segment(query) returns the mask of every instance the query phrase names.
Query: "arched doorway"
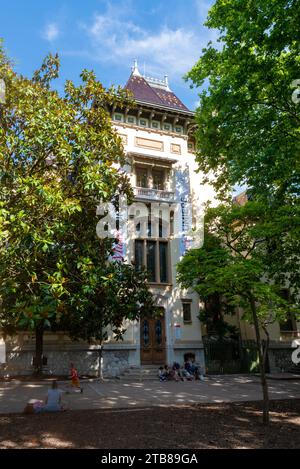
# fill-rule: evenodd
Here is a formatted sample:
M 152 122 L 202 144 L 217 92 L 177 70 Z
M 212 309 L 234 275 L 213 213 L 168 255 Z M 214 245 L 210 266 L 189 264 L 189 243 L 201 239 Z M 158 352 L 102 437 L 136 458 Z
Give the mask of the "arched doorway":
M 166 359 L 166 347 L 165 324 L 165 312 L 164 308 L 160 308 L 160 313 L 158 317 L 154 318 L 145 318 L 141 319 L 140 326 L 141 361 L 141 365 L 152 364 L 164 364 Z

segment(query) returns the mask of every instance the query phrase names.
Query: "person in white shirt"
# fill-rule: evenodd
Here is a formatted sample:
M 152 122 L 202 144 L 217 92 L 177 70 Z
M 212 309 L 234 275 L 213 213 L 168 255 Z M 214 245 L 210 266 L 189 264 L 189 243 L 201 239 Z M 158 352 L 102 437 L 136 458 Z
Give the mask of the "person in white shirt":
M 61 411 L 65 410 L 65 409 L 62 404 L 61 400 L 61 396 L 63 392 L 59 389 L 58 388 L 57 382 L 55 379 L 52 383 L 51 389 L 48 390 L 47 397 L 45 403 L 45 405 L 41 407 L 41 411 L 44 412 L 52 412 Z

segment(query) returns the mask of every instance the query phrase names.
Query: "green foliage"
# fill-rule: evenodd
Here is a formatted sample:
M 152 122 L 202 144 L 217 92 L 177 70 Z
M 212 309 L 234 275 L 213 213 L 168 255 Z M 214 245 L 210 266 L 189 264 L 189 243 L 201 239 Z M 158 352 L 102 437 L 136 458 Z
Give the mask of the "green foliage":
M 136 273 L 133 266 L 117 262 L 107 263 L 104 268 L 91 261 L 91 259 L 85 258 L 78 263 L 75 275 L 80 281 L 70 278 L 70 295 L 66 313 L 63 320 L 66 328 L 71 320 L 72 324 L 70 331 L 72 337 L 84 339 L 88 341 L 95 339 L 101 341 L 105 340 L 110 328 L 118 340 L 121 339 L 126 327 L 123 319 L 134 321 L 143 315 L 152 315 L 156 312 L 153 296 L 150 292 L 145 281 L 145 273 Z
M 265 209 L 262 203 L 249 202 L 244 206 L 233 204 L 224 204 L 208 210 L 205 220 L 206 233 L 203 248 L 190 250 L 182 259 L 178 266 L 178 280 L 186 288 L 193 288 L 205 302 L 211 295 L 222 295 L 227 307 L 238 307 L 243 309 L 244 318 L 253 324 L 253 313 L 250 300 L 255 300 L 257 316 L 261 326 L 265 327 L 276 320 L 281 321 L 285 319 L 289 313 L 295 314 L 299 312 L 295 301 L 288 302 L 281 297 L 279 287 L 272 279 L 273 273 L 270 269 L 267 250 L 268 244 L 268 229 L 273 229 L 264 220 Z
M 218 31 L 218 38 L 216 44 L 210 43 L 203 50 L 199 60 L 186 76 L 194 86 L 200 86 L 207 82 L 209 87 L 200 93 L 200 105 L 196 113 L 197 129 L 197 162 L 205 180 L 211 179 L 221 199 L 226 198 L 234 185 L 246 185 L 248 195 L 262 206 L 251 232 L 251 236 L 255 237 L 255 231 L 266 240 L 268 260 L 264 256 L 263 263 L 268 265 L 268 273 L 272 281 L 282 286 L 289 284 L 295 297 L 300 294 L 300 207 L 299 203 L 300 171 L 300 104 L 292 100 L 293 82 L 300 79 L 300 58 L 299 33 L 300 13 L 299 0 L 216 0 L 209 12 L 206 25 Z M 233 209 L 231 218 L 237 217 Z
M 205 181 L 211 181 L 222 201 L 226 198 L 234 185 L 246 185 L 247 192 L 258 205 L 247 204 L 244 208 L 220 206 L 218 212 L 212 213 L 212 220 L 215 230 L 210 233 L 220 240 L 220 248 L 206 260 L 208 253 L 203 247 L 204 265 L 212 264 L 212 272 L 199 265 L 200 272 L 208 289 L 223 293 L 231 304 L 242 306 L 255 325 L 264 397 L 264 422 L 268 423 L 267 386 L 264 372 L 266 355 L 261 343 L 258 322 L 264 327 L 276 317 L 280 319 L 289 306 L 283 303 L 278 294 L 278 288 L 287 286 L 291 289 L 294 303 L 300 291 L 299 227 L 300 223 L 299 194 L 300 182 L 300 128 L 299 103 L 292 101 L 293 82 L 300 79 L 299 72 L 300 59 L 299 33 L 300 13 L 299 0 L 216 0 L 209 12 L 206 25 L 219 33 L 216 44 L 209 43 L 202 53 L 199 60 L 187 75 L 194 85 L 201 86 L 207 82 L 209 87 L 200 93 L 200 105 L 196 113 L 197 129 L 197 161 Z M 217 262 L 221 255 L 224 265 L 218 266 Z
M 119 106 L 125 105 L 125 93 L 119 89 L 106 90 L 96 79 L 94 73 L 84 70 L 81 75 L 82 83 L 77 87 L 70 81 L 66 82 L 64 97 L 51 89 L 51 81 L 59 75 L 59 58 L 50 54 L 31 79 L 16 75 L 0 44 L 0 78 L 4 79 L 6 86 L 6 103 L 0 107 L 0 324 L 9 334 L 20 328 L 40 329 L 63 327 L 74 336 L 89 339 L 102 336 L 102 328 L 110 324 L 120 337 L 123 318 L 133 319 L 146 310 L 152 299 L 142 274 L 135 273 L 132 267 L 108 262 L 111 246 L 111 240 L 98 240 L 96 233 L 96 207 L 100 200 L 110 201 L 120 193 L 126 193 L 130 200 L 132 193 L 128 178 L 120 169 L 125 160 L 121 140 L 112 127 L 108 109 L 115 104 Z
M 197 136 L 199 165 L 206 175 L 211 170 L 218 173 L 215 184 L 220 189 L 239 183 L 245 183 L 256 192 L 268 197 L 299 194 L 299 168 L 300 132 L 299 105 L 292 101 L 292 82 L 300 77 L 299 33 L 300 13 L 298 0 L 217 0 L 209 12 L 206 25 L 219 31 L 218 46 L 209 43 L 203 51 L 199 60 L 187 76 L 196 86 L 202 85 L 206 79 L 209 83 L 208 89 L 200 93 L 200 104 L 196 118 L 199 125 Z

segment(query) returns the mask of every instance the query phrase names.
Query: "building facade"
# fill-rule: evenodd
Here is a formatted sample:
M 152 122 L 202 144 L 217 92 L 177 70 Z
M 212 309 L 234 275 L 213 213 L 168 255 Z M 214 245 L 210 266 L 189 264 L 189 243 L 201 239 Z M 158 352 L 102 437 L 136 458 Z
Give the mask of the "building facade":
M 194 115 L 170 89 L 167 77 L 162 80 L 141 76 L 136 63 L 125 87 L 132 94 L 133 105 L 124 109 L 113 108 L 111 112 L 112 124 L 122 140 L 127 161 L 123 169 L 129 176 L 134 192 L 134 203 L 125 209 L 125 222 L 115 235 L 119 241 L 115 246 L 114 260 L 133 262 L 137 269 L 146 268 L 148 272 L 148 280 L 157 305 L 160 309 L 160 317 L 155 319 L 143 318 L 138 322 L 124 324 L 126 331 L 122 341 L 116 342 L 112 333 L 104 345 L 102 368 L 105 376 L 117 376 L 128 368 L 146 365 L 161 365 L 175 361 L 183 364 L 186 354 L 194 356 L 196 361 L 204 365 L 204 354 L 199 315 L 199 299 L 197 294 L 180 289 L 176 281 L 176 264 L 193 241 L 192 231 L 197 233 L 200 243 L 203 216 L 202 204 L 214 196 L 211 186 L 201 186 L 194 156 L 194 141 L 192 137 Z M 44 341 L 45 369 L 54 374 L 64 374 L 68 372 L 69 361 L 74 362 L 81 373 L 96 374 L 99 367 L 98 346 L 71 341 L 64 333 L 45 332 Z M 34 352 L 34 336 L 27 332 L 20 332 L 16 337 L 6 339 L 6 372 L 15 374 L 31 372 Z
M 170 364 L 176 361 L 182 364 L 187 355 L 194 356 L 198 363 L 205 366 L 204 349 L 208 331 L 199 319 L 199 298 L 196 293 L 182 289 L 176 282 L 176 265 L 188 248 L 201 245 L 203 230 L 203 204 L 208 201 L 215 202 L 215 193 L 210 185 L 201 185 L 201 176 L 196 171 L 193 114 L 170 89 L 167 77 L 162 80 L 142 76 L 135 63 L 125 88 L 132 93 L 133 106 L 111 109 L 112 124 L 122 140 L 127 161 L 124 169 L 130 179 L 134 194 L 134 203 L 129 206 L 125 205 L 120 211 L 119 223 L 113 236 L 119 241 L 115 244 L 114 261 L 133 262 L 137 270 L 147 268 L 148 280 L 157 305 L 160 309 L 160 316 L 156 318 L 143 318 L 139 321 L 125 323 L 126 332 L 122 341 L 117 342 L 111 332 L 103 350 L 102 367 L 104 376 L 117 377 L 130 367 Z M 44 339 L 45 371 L 51 374 L 67 375 L 70 362 L 74 362 L 81 374 L 98 375 L 100 357 L 98 345 L 72 341 L 64 332 L 45 332 Z M 6 362 L 0 373 L 11 375 L 32 373 L 35 338 L 31 333 L 24 331 L 13 337 L 0 340 L 0 362 Z M 291 367 L 292 341 L 300 336 L 300 324 L 292 320 L 282 325 L 276 323 L 270 326 L 271 346 L 269 357 L 270 371 L 286 371 Z M 255 338 L 253 327 L 240 319 L 241 315 L 238 310 L 235 315 L 225 318 L 237 327 L 242 342 L 251 344 Z M 218 360 L 206 353 L 206 365 L 216 372 L 222 372 L 219 362 L 223 362 L 225 356 L 221 350 L 222 358 Z M 245 197 L 241 196 L 239 203 L 245 203 Z M 235 372 L 241 371 L 239 362 Z
M 126 172 L 129 176 L 134 193 L 134 203 L 127 210 L 127 223 L 118 231 L 119 245 L 116 251 L 116 256 L 122 255 L 127 262 L 133 262 L 137 270 L 145 267 L 148 272 L 148 280 L 153 294 L 161 312 L 161 317 L 155 319 L 143 318 L 138 324 L 126 324 L 127 330 L 121 345 L 123 351 L 128 350 L 128 361 L 130 366 L 153 364 L 159 365 L 176 361 L 183 364 L 186 355 L 191 355 L 204 366 L 204 355 L 199 316 L 199 299 L 198 294 L 180 289 L 176 281 L 176 265 L 186 250 L 196 242 L 201 243 L 203 219 L 203 203 L 214 198 L 214 192 L 210 186 L 201 186 L 199 174 L 196 174 L 196 165 L 194 155 L 194 141 L 192 136 L 194 116 L 170 89 L 167 77 L 162 80 L 141 76 L 136 63 L 125 88 L 132 94 L 135 106 L 121 109 L 116 108 L 112 109 L 112 123 L 122 139 L 127 160 Z M 112 339 L 105 346 L 106 352 L 118 345 Z

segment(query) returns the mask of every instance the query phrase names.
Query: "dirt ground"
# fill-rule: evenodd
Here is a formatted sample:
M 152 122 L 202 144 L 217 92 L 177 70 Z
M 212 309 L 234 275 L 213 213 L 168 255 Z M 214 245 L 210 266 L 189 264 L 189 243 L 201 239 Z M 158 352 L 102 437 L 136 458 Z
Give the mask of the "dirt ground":
M 253 402 L 210 404 L 204 404 L 182 407 L 156 407 L 127 410 L 83 410 L 69 411 L 59 414 L 48 414 L 28 415 L 14 414 L 0 415 L 0 448 L 84 448 L 119 449 L 128 448 L 157 449 L 246 448 L 300 448 L 300 400 L 271 401 L 271 423 L 269 428 L 264 428 L 261 422 L 261 402 Z

